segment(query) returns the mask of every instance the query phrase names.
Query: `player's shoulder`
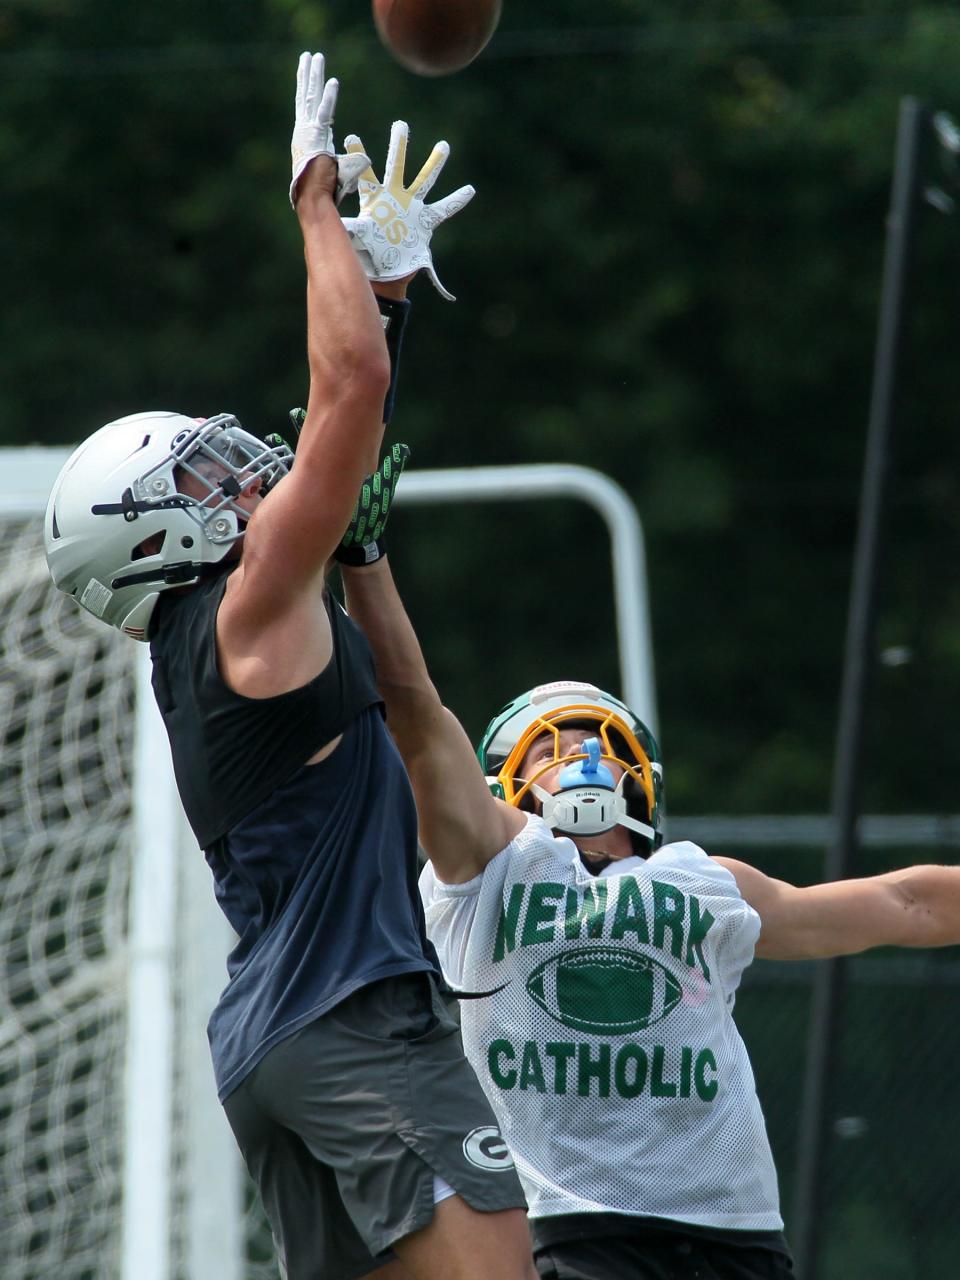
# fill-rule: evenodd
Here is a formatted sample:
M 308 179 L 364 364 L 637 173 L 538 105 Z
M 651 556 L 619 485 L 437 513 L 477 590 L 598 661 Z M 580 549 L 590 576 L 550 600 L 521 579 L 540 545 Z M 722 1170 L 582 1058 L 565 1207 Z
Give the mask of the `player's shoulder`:
M 731 871 L 694 842 L 687 840 L 680 840 L 665 844 L 647 858 L 647 864 L 651 869 L 664 871 L 671 869 L 697 877 L 722 896 L 740 897 L 736 880 Z
M 551 868 L 576 861 L 576 849 L 568 838 L 556 836 L 539 816 L 526 814 L 524 823 L 498 852 L 493 855 L 478 874 L 466 881 L 450 882 L 443 880 L 429 860 L 424 866 L 419 881 L 421 896 L 425 903 L 443 898 L 468 897 L 485 892 L 499 892 L 505 884 L 516 878 L 529 879 L 531 875 L 537 875 L 542 864 Z

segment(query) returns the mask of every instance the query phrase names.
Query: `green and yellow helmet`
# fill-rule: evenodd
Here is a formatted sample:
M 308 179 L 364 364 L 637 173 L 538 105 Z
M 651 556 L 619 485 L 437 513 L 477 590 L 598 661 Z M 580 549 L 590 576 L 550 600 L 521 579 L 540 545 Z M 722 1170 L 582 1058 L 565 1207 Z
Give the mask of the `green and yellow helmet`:
M 564 756 L 560 754 L 560 730 L 573 727 L 584 728 L 599 744 L 599 761 L 615 761 L 624 771 L 622 786 L 625 804 L 620 816 L 612 817 L 607 826 L 619 822 L 642 837 L 649 852 L 662 844 L 663 798 L 663 771 L 656 740 L 648 728 L 622 701 L 587 682 L 559 681 L 539 686 L 512 700 L 494 716 L 483 735 L 477 754 L 493 793 L 511 805 L 528 809 L 535 795 L 544 799 L 536 780 L 556 765 L 587 761 L 586 751 Z M 533 741 L 549 731 L 555 738 L 553 758 L 541 765 L 529 779 L 517 774 Z M 568 771 L 570 789 L 597 775 L 598 759 L 593 757 L 588 765 L 581 763 L 579 770 Z

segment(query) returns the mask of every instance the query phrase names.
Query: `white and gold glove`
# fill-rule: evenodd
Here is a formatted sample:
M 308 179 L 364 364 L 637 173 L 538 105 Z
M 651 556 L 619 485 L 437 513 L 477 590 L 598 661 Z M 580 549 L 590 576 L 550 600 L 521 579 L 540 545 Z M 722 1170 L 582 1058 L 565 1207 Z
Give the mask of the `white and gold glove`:
M 404 187 L 404 170 L 409 130 L 405 121 L 396 121 L 392 126 L 383 182 L 379 181 L 368 161 L 359 180 L 360 215 L 342 219 L 369 279 L 382 281 L 397 280 L 423 268 L 441 296 L 450 301 L 456 300 L 441 284 L 434 269 L 430 247 L 432 233 L 438 225 L 461 210 L 475 194 L 474 187 L 467 185 L 429 206 L 423 202 L 439 175 L 449 155 L 449 144 L 439 141 L 409 187 Z M 364 154 L 363 144 L 355 134 L 344 139 L 348 157 Z
M 298 64 L 295 106 L 295 123 L 291 142 L 292 174 L 290 201 L 295 207 L 298 181 L 311 161 L 321 154 L 334 158 L 337 164 L 336 204 L 339 205 L 345 195 L 357 190 L 359 177 L 371 163 L 357 148 L 349 155 L 336 156 L 333 139 L 333 121 L 339 87 L 338 79 L 324 80 L 325 61 L 322 53 L 303 52 Z

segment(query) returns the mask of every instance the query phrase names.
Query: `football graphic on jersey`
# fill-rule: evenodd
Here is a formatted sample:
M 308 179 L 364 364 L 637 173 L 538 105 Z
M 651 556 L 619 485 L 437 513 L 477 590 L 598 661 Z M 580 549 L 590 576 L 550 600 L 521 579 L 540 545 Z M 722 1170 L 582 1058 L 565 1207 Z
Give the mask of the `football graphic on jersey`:
M 528 978 L 526 988 L 533 1000 L 552 1017 L 571 1029 L 589 1033 L 612 1035 L 628 1033 L 648 1027 L 666 1018 L 682 999 L 682 988 L 675 976 L 662 964 L 632 950 L 610 946 L 594 946 L 581 948 L 551 958 L 536 968 Z

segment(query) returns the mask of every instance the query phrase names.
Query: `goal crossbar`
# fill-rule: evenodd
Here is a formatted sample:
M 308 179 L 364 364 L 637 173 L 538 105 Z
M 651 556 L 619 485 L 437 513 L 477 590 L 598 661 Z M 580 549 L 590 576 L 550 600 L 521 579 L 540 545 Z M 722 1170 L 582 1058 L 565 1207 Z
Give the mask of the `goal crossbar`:
M 414 471 L 405 475 L 394 500 L 399 504 L 523 502 L 527 500 L 576 499 L 596 510 L 606 524 L 610 539 L 622 697 L 655 734 L 657 729 L 656 701 L 645 549 L 641 523 L 634 504 L 624 490 L 609 477 L 593 469 L 571 464 L 548 463 Z M 0 515 L 27 515 L 43 509 L 55 477 L 69 455 L 69 449 L 38 448 L 0 449 L 0 473 L 5 478 L 0 494 Z
M 534 464 L 434 470 L 410 473 L 398 487 L 396 501 L 401 504 L 500 502 L 572 498 L 585 503 L 601 515 L 610 535 L 621 686 L 620 695 L 656 735 L 657 723 L 652 643 L 644 539 L 637 509 L 623 489 L 606 475 L 587 467 L 565 464 Z

